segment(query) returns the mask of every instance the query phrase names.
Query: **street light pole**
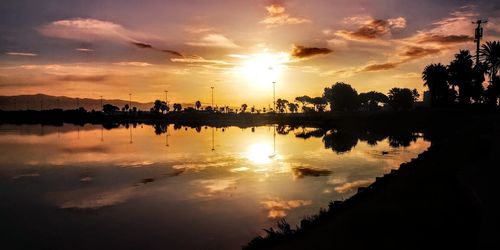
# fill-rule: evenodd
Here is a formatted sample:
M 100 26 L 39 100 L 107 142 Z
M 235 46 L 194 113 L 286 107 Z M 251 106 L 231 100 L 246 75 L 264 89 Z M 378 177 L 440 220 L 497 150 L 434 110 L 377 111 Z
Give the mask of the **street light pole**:
M 273 109 L 276 114 L 276 105 L 275 90 L 275 86 L 276 82 L 273 82 Z
M 211 99 L 212 110 L 214 110 L 214 88 L 212 85 L 211 90 L 212 90 L 211 94 L 212 100 Z
M 163 91 L 165 92 L 165 100 L 167 106 L 168 104 L 168 90 Z
M 103 106 L 103 97 L 101 94 L 100 98 L 101 110 Z
M 129 93 L 129 108 L 131 108 L 131 95 L 133 94 Z

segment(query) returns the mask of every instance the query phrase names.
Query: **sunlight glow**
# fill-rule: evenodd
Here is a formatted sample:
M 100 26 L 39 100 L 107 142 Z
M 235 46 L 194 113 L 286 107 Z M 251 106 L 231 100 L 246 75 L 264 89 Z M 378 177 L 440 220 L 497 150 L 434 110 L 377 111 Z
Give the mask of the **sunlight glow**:
M 254 163 L 259 165 L 271 163 L 273 159 L 271 156 L 274 154 L 272 146 L 268 144 L 264 143 L 255 143 L 257 144 L 252 144 L 248 149 L 246 153 L 246 155 L 247 159 Z
M 273 81 L 276 81 L 286 68 L 286 63 L 290 62 L 290 57 L 288 53 L 281 52 L 279 53 L 262 53 L 250 55 L 243 61 L 241 65 L 235 68 L 235 73 L 239 76 L 245 79 L 255 87 L 268 88 Z

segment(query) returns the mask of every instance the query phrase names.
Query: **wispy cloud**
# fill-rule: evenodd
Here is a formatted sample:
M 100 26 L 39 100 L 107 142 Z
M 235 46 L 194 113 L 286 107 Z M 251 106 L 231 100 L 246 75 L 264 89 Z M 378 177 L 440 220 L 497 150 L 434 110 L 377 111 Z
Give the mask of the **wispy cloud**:
M 266 5 L 267 17 L 260 21 L 260 23 L 265 24 L 269 28 L 283 25 L 292 24 L 296 24 L 311 23 L 311 20 L 306 18 L 302 18 L 294 17 L 287 13 L 285 8 L 283 5 L 275 3 L 267 6 Z
M 94 52 L 94 50 L 93 49 L 85 48 L 77 48 L 74 50 L 81 52 Z
M 109 77 L 106 75 L 65 75 L 63 76 L 58 76 L 56 79 L 60 81 L 75 82 L 100 82 L 105 80 Z
M 231 40 L 225 36 L 220 34 L 207 34 L 207 35 L 203 37 L 198 41 L 187 42 L 186 44 L 191 45 L 189 46 L 210 47 L 231 48 L 239 48 L 239 46 L 237 45 Z
M 123 66 L 128 66 L 143 67 L 152 66 L 152 64 L 144 62 L 130 61 L 126 61 L 128 62 L 119 62 L 113 63 L 114 65 Z
M 118 24 L 108 21 L 104 21 L 96 19 L 75 18 L 73 19 L 68 19 L 55 21 L 39 28 L 39 32 L 46 36 L 73 40 L 90 42 L 98 40 L 123 41 L 135 40 L 136 32 L 129 30 Z
M 26 52 L 7 52 L 4 54 L 12 56 L 22 56 L 33 57 L 38 56 L 38 54 Z

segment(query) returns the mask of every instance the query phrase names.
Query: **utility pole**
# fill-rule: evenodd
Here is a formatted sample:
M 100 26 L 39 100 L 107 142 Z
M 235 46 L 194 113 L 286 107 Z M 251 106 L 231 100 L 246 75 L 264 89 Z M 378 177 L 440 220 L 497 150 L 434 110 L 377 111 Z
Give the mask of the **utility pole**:
M 212 85 L 211 90 L 212 90 L 211 93 L 211 102 L 212 110 L 214 110 L 214 88 Z
M 165 92 L 165 102 L 168 107 L 168 90 L 163 91 Z
M 130 92 L 129 94 L 129 108 L 131 108 L 131 98 L 132 94 Z
M 485 20 L 477 20 L 476 22 L 472 22 L 473 24 L 477 24 L 477 26 L 475 30 L 475 38 L 474 42 L 476 42 L 476 65 L 479 65 L 480 46 L 480 41 L 483 36 L 483 29 L 480 25 L 488 22 Z
M 103 106 L 103 97 L 101 94 L 100 98 L 101 110 Z
M 276 114 L 276 105 L 275 90 L 275 86 L 276 82 L 272 82 L 273 84 L 273 109 Z

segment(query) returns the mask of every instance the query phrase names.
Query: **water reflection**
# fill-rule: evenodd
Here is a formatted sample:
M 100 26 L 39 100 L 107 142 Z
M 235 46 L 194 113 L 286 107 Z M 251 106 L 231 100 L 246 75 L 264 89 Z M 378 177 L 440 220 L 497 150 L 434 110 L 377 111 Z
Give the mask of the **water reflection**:
M 110 248 L 123 248 L 123 238 L 127 238 L 127 247 L 146 241 L 170 244 L 173 249 L 200 248 L 229 249 L 237 248 L 259 233 L 261 229 L 273 226 L 276 219 L 286 217 L 290 223 L 295 224 L 306 215 L 314 214 L 330 201 L 347 197 L 355 192 L 357 188 L 370 184 L 375 178 L 416 156 L 431 144 L 423 139 L 423 135 L 409 132 L 393 134 L 370 131 L 350 131 L 279 125 L 246 128 L 169 125 L 106 124 L 80 126 L 66 125 L 59 127 L 32 125 L 0 125 L 0 191 L 5 204 L 0 209 L 0 214 L 7 219 L 4 223 L 12 228 L 11 239 L 30 233 L 26 230 L 33 225 L 44 225 L 44 229 L 31 237 L 39 242 L 56 237 L 64 244 L 71 244 L 70 229 L 92 224 L 87 239 L 93 239 L 78 248 L 90 248 L 102 237 L 106 238 Z M 20 222 L 11 218 L 27 218 Z M 95 211 L 82 214 L 78 211 Z

